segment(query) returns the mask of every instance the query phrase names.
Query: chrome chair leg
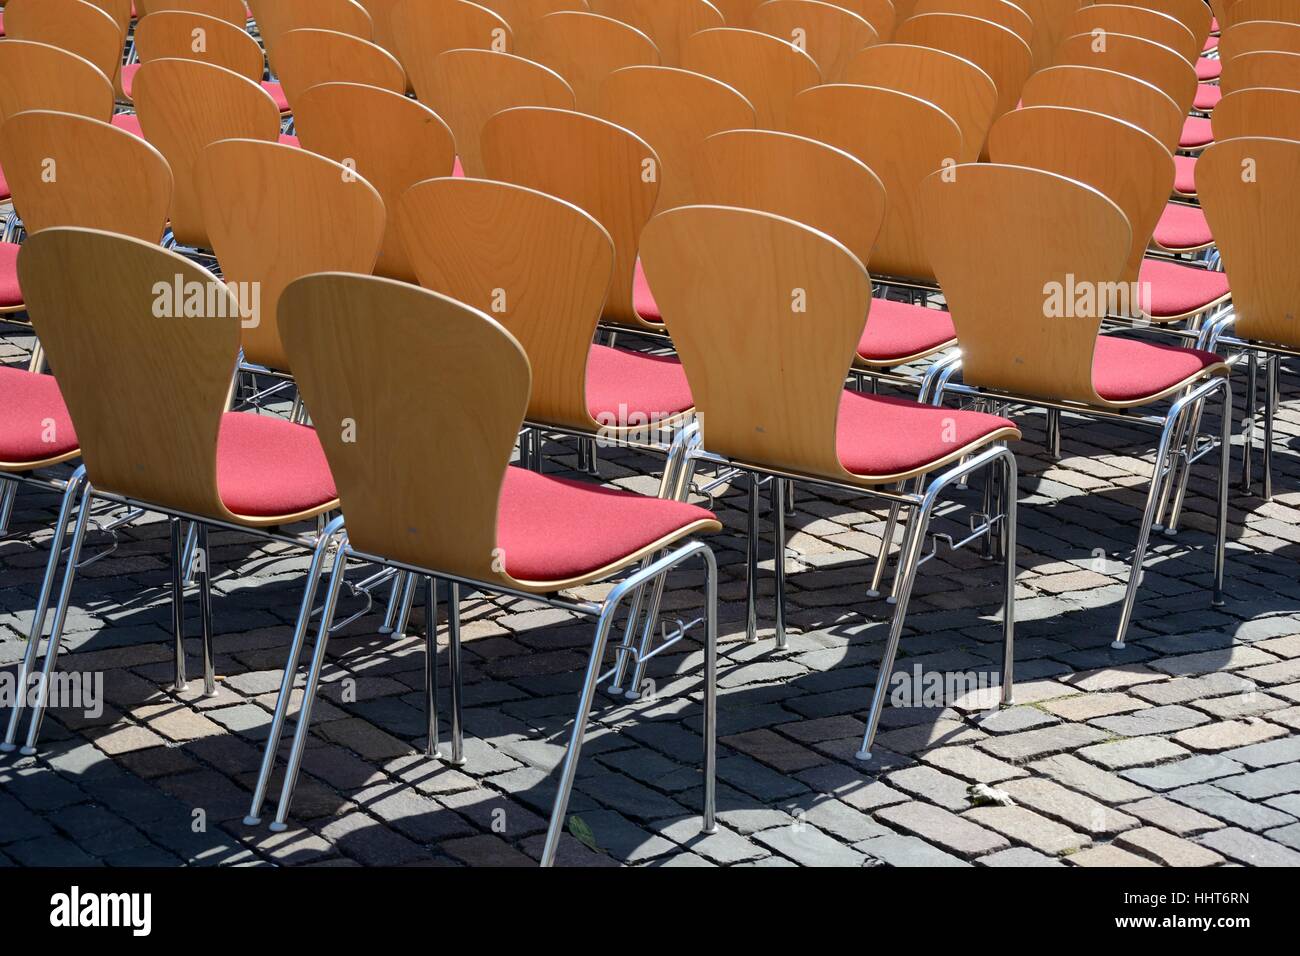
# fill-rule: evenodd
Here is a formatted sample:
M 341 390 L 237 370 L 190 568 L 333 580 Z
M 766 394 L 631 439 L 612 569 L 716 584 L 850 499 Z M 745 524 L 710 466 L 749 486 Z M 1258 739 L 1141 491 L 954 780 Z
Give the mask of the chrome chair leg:
M 5 536 L 8 532 L 15 500 L 18 490 L 18 482 L 8 479 L 0 479 L 0 537 Z
M 1220 440 L 1216 541 L 1212 606 L 1223 606 L 1227 531 L 1233 406 L 1230 380 L 1226 376 L 1223 380 L 1223 401 Z
M 406 636 L 409 631 L 410 617 L 413 607 L 419 582 L 419 576 L 414 574 L 408 574 L 401 595 L 401 600 L 396 619 L 396 623 L 393 632 L 394 637 L 399 638 Z
M 384 620 L 378 630 L 380 634 L 394 634 L 397 630 L 399 615 L 406 596 L 408 584 L 411 575 L 406 572 L 399 572 L 393 575 L 392 587 L 386 607 Z
M 1273 446 L 1278 393 L 1278 372 L 1279 356 L 1270 355 L 1265 358 L 1265 394 L 1264 417 L 1263 460 L 1262 478 L 1263 486 L 1263 498 L 1266 502 L 1272 500 L 1273 495 L 1272 468 Z
M 785 579 L 786 539 L 785 528 L 787 481 L 774 476 L 771 480 L 772 486 L 772 506 L 774 533 L 773 551 L 775 575 L 775 625 L 776 644 L 777 650 L 785 650 L 788 644 L 785 625 Z
M 460 610 L 460 585 L 449 581 L 448 614 L 450 687 L 451 709 L 451 763 L 455 766 L 463 766 L 465 762 L 463 743 L 461 641 Z
M 1247 377 L 1244 431 L 1244 450 L 1240 489 L 1247 494 L 1251 493 L 1253 478 L 1253 458 L 1256 415 L 1258 354 L 1252 351 L 1247 355 Z
M 437 646 L 437 627 L 438 611 L 437 580 L 431 577 L 425 577 L 425 626 L 424 630 L 425 652 L 426 756 L 440 758 L 437 697 L 438 686 L 436 656 Z
M 1059 461 L 1061 456 L 1061 413 L 1059 409 L 1048 409 L 1046 421 L 1047 445 L 1047 454 L 1055 461 Z
M 758 567 L 759 533 L 759 491 L 760 479 L 757 473 L 751 472 L 749 476 L 748 497 L 747 579 L 747 607 L 746 640 L 751 643 L 757 640 Z
M 645 587 L 642 587 L 634 594 L 629 608 L 627 620 L 614 667 L 614 676 L 608 688 L 609 693 L 613 695 L 623 694 L 625 690 L 623 683 L 627 675 L 628 666 L 633 655 L 631 651 L 642 614 L 642 607 L 645 597 Z M 643 560 L 638 570 L 643 572 L 653 561 L 655 556 L 651 555 Z M 635 691 L 636 685 L 635 681 L 628 690 Z
M 882 536 L 880 549 L 877 555 L 870 586 L 867 593 L 867 598 L 874 599 L 880 596 L 883 579 L 890 552 L 892 551 L 901 509 L 901 505 L 893 502 L 890 506 L 889 513 Z M 900 483 L 895 490 L 902 491 L 904 486 Z
M 197 546 L 198 522 L 186 522 L 187 528 L 182 554 L 182 566 L 184 570 L 183 587 L 189 587 L 195 582 L 196 569 L 194 565 Z
M 197 527 L 196 552 L 199 561 L 197 573 L 200 601 L 202 629 L 202 649 L 204 676 L 204 695 L 208 697 L 216 696 L 213 638 L 210 554 L 208 547 L 208 527 L 202 523 L 194 522 L 192 526 Z
M 175 645 L 174 654 L 174 691 L 179 692 L 187 690 L 186 666 L 184 642 L 184 579 L 185 571 L 181 530 L 182 519 L 173 517 L 169 519 L 170 535 L 171 589 L 171 602 L 173 633 Z

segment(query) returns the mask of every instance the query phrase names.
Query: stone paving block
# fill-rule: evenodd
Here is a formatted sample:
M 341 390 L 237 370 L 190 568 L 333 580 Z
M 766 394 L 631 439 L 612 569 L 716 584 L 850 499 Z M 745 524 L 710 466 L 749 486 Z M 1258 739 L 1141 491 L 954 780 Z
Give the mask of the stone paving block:
M 1120 770 L 1133 767 L 1148 766 L 1188 755 L 1189 751 L 1163 737 L 1136 737 L 1105 742 L 1077 750 L 1079 756 L 1112 770 Z
M 1213 672 L 1200 677 L 1179 677 L 1166 681 L 1141 685 L 1132 689 L 1134 695 L 1157 705 L 1183 704 L 1202 698 L 1216 696 L 1247 693 L 1255 690 L 1257 686 L 1254 682 L 1228 672 Z
M 1008 782 L 1001 786 L 1017 803 L 1035 810 L 1046 816 L 1064 823 L 1094 837 L 1103 837 L 1137 826 L 1139 821 L 1125 813 L 1105 805 L 1087 796 L 1067 789 L 1054 781 L 1033 777 Z
M 1205 833 L 1196 839 L 1203 845 L 1238 863 L 1255 866 L 1280 866 L 1291 867 L 1300 866 L 1300 852 L 1256 834 L 1234 827 Z
M 835 840 L 809 824 L 802 823 L 760 831 L 753 836 L 755 840 L 777 853 L 804 866 L 861 867 L 865 858 L 862 853 Z
M 724 738 L 720 742 L 752 757 L 782 773 L 789 774 L 825 763 L 824 757 L 768 729 L 759 729 Z
M 1159 791 L 1166 791 L 1240 773 L 1243 767 L 1223 754 L 1194 756 L 1182 760 L 1165 763 L 1155 767 L 1133 769 L 1123 772 L 1123 776 L 1145 787 Z
M 996 757 L 1013 762 L 1022 762 L 1096 743 L 1106 738 L 1107 734 L 1099 729 L 1082 725 L 1066 723 L 1050 727 L 980 741 L 977 746 Z
M 993 867 L 1060 867 L 1064 865 L 1060 860 L 1025 847 L 1013 847 L 1006 850 L 999 851 L 980 858 L 978 864 Z
M 921 759 L 925 762 L 969 781 L 990 784 L 1027 775 L 1026 770 L 983 753 L 971 746 L 937 748 L 927 751 Z
M 1300 822 L 1286 826 L 1266 831 L 1264 835 L 1269 839 L 1295 850 L 1300 851 Z
M 964 817 L 1042 852 L 1053 856 L 1076 850 L 1091 843 L 1090 837 L 1023 807 L 985 806 L 966 811 Z
M 691 816 L 669 821 L 660 821 L 650 824 L 650 829 L 662 836 L 719 865 L 731 865 L 760 858 L 768 855 L 768 851 L 746 837 L 721 825 L 714 834 L 706 834 L 701 831 L 701 817 Z
M 1148 858 L 1161 865 L 1175 867 L 1191 867 L 1212 866 L 1223 862 L 1223 857 L 1195 843 L 1153 827 L 1143 827 L 1120 834 L 1115 840 L 1115 845 Z
M 1171 791 L 1166 795 L 1173 800 L 1239 827 L 1255 831 L 1261 831 L 1288 824 L 1294 819 L 1290 815 L 1267 806 L 1250 802 L 1211 784 L 1200 784 Z
M 878 734 L 872 750 L 882 747 L 903 754 L 916 754 L 937 746 L 947 746 L 975 742 L 987 737 L 982 731 L 954 720 L 940 719 L 930 723 L 914 725 Z
M 1088 848 L 1072 855 L 1067 858 L 1070 865 L 1086 867 L 1155 867 L 1159 865 L 1146 857 L 1135 854 L 1113 844 L 1108 844 Z
M 1173 802 L 1163 797 L 1154 797 L 1124 805 L 1124 810 L 1148 823 L 1180 836 L 1187 836 L 1223 827 L 1223 823 L 1197 811 Z
M 829 764 L 800 773 L 799 778 L 816 792 L 834 796 L 851 806 L 862 811 L 871 811 L 879 807 L 906 801 L 909 797 L 882 782 L 865 777 L 862 772 L 842 764 Z
M 1100 692 L 1046 701 L 1041 707 L 1066 720 L 1083 722 L 1100 717 L 1132 712 L 1150 706 L 1147 702 L 1136 698 L 1126 693 L 1114 692 L 1108 693 Z
M 943 851 L 916 837 L 894 834 L 890 834 L 867 840 L 855 845 L 854 849 L 869 857 L 894 867 L 964 867 L 972 865 L 958 857 Z M 982 856 L 981 862 L 991 858 Z
M 1008 842 L 1000 835 L 939 807 L 915 801 L 883 808 L 874 814 L 877 819 L 907 831 L 951 852 L 967 857 L 978 856 L 1007 846 Z
M 1210 718 L 1200 712 L 1181 705 L 1170 705 L 1154 707 L 1128 714 L 1101 718 L 1092 721 L 1091 725 L 1122 736 L 1135 737 L 1172 733 L 1210 722 Z
M 1147 797 L 1152 794 L 1144 788 L 1068 754 L 1059 754 L 1034 763 L 1030 768 L 1068 787 L 1089 795 L 1105 803 L 1118 804 Z
M 1260 768 L 1285 763 L 1300 761 L 1300 736 L 1290 736 L 1283 739 L 1256 744 L 1227 752 L 1225 756 L 1253 768 Z
M 913 796 L 939 805 L 955 812 L 959 812 L 972 806 L 968 793 L 969 783 L 928 766 L 917 766 L 896 771 L 887 777 L 889 784 Z
M 1224 778 L 1217 781 L 1215 785 L 1245 798 L 1258 801 L 1288 793 L 1300 792 L 1300 763 L 1293 763 L 1266 768 L 1239 776 Z
M 1246 746 L 1286 735 L 1286 729 L 1259 719 L 1223 721 L 1190 729 L 1174 734 L 1173 739 L 1192 750 L 1211 752 L 1218 752 Z

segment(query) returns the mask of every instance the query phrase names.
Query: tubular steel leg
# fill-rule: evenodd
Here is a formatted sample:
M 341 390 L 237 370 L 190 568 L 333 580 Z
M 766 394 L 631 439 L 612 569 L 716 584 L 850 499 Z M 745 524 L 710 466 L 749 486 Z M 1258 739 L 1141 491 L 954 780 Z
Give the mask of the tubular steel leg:
M 465 762 L 463 747 L 462 700 L 461 639 L 460 612 L 460 585 L 451 581 L 449 585 L 448 612 L 450 689 L 451 705 L 451 763 L 456 766 L 463 766 Z
M 640 643 L 638 648 L 635 667 L 631 681 L 625 695 L 627 699 L 634 700 L 639 699 L 648 662 L 648 658 L 653 642 L 655 627 L 658 622 L 658 610 L 661 604 L 666 576 L 660 576 L 646 586 L 650 594 Z
M 210 554 L 208 547 L 208 531 L 207 526 L 195 521 L 192 526 L 197 527 L 196 553 L 201 557 L 197 575 L 200 599 L 202 630 L 202 650 L 204 674 L 204 696 L 211 697 L 216 695 L 213 638 Z
M 425 577 L 425 692 L 426 714 L 426 756 L 440 758 L 437 695 L 438 688 L 436 659 L 437 647 L 437 624 L 438 612 L 437 581 L 430 577 Z
M 384 621 L 378 629 L 380 634 L 394 634 L 397 630 L 399 617 L 405 600 L 409 583 L 412 576 L 407 572 L 398 571 L 393 577 L 392 587 L 385 611 Z
M 1224 602 L 1224 583 L 1228 513 L 1228 495 L 1230 463 L 1232 415 L 1233 411 L 1230 379 L 1224 377 L 1222 384 L 1224 394 L 1220 441 L 1220 452 L 1218 490 L 1218 507 L 1214 569 L 1214 589 L 1211 602 L 1215 606 L 1222 606 Z
M 627 669 L 631 656 L 630 652 L 641 616 L 642 605 L 645 597 L 645 587 L 636 590 L 629 607 L 628 617 L 615 663 L 614 675 L 608 690 L 610 694 L 617 695 L 624 692 L 623 682 L 627 674 Z M 644 571 L 655 560 L 653 555 L 642 560 L 639 570 Z
M 1272 481 L 1272 466 L 1274 431 L 1278 391 L 1278 370 L 1279 356 L 1269 355 L 1265 362 L 1266 377 L 1265 388 L 1263 457 L 1263 499 L 1270 502 L 1273 496 Z
M 413 606 L 419 581 L 419 575 L 409 574 L 404 588 L 402 592 L 402 598 L 393 632 L 395 637 L 403 637 L 408 633 L 411 613 Z
M 184 642 L 184 576 L 185 572 L 181 531 L 181 519 L 173 517 L 169 519 L 170 533 L 170 551 L 172 576 L 171 587 L 171 601 L 173 632 L 175 647 L 174 691 L 181 692 L 187 689 L 186 666 Z
M 182 551 L 182 566 L 184 570 L 184 586 L 188 587 L 194 583 L 195 573 L 194 559 L 197 546 L 197 530 L 198 526 L 196 522 L 186 522 L 187 527 L 185 539 Z
M 1014 610 L 1017 564 L 1016 531 L 1017 527 L 1018 470 L 1014 454 L 1009 452 L 1003 459 L 1002 520 L 1001 546 L 1005 562 L 1003 641 L 1004 645 L 1004 659 L 1002 679 L 1002 702 L 1005 707 L 1014 704 Z
M 759 529 L 759 475 L 751 472 L 748 490 L 747 586 L 747 608 L 746 641 L 753 642 L 757 640 L 758 567 Z
M 871 583 L 867 596 L 872 599 L 879 597 L 882 583 L 889 554 L 892 549 L 901 508 L 900 504 L 892 503 L 882 537 L 880 549 L 876 560 Z M 904 486 L 900 484 L 897 488 L 900 492 Z
M 0 538 L 7 534 L 18 489 L 18 482 L 7 479 L 0 479 Z
M 1061 456 L 1061 413 L 1059 409 L 1048 409 L 1046 422 L 1047 440 L 1047 453 L 1054 461 L 1059 461 Z
M 773 494 L 772 504 L 774 535 L 775 603 L 775 624 L 776 646 L 778 650 L 785 650 L 788 645 L 785 626 L 785 579 L 786 541 L 785 526 L 787 481 L 774 477 L 772 481 Z
M 1245 409 L 1246 417 L 1244 427 L 1244 451 L 1241 478 L 1241 490 L 1249 495 L 1252 489 L 1253 447 L 1256 416 L 1258 354 L 1250 351 L 1247 360 L 1247 379 Z
M 716 559 L 711 550 L 705 548 L 701 553 L 704 557 L 706 576 L 705 596 L 706 610 L 704 714 L 702 731 L 704 739 L 705 759 L 705 775 L 702 831 L 707 834 L 716 833 L 716 760 L 717 712 L 717 570 Z

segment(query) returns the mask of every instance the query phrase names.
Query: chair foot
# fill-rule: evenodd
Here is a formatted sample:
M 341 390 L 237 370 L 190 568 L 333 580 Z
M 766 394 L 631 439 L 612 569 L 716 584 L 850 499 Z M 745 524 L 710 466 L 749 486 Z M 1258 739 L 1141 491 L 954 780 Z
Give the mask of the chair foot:
M 243 825 L 253 827 L 260 825 L 260 817 L 252 816 L 246 816 L 243 820 Z
M 287 823 L 277 822 L 279 821 L 273 821 L 268 828 L 270 832 L 279 833 L 287 831 L 288 827 Z
M 1123 640 L 1116 640 L 1111 643 L 1110 648 L 1118 650 L 1123 650 L 1127 647 Z
M 855 759 L 864 762 L 869 762 L 872 758 L 872 753 L 868 750 L 862 749 L 855 753 Z

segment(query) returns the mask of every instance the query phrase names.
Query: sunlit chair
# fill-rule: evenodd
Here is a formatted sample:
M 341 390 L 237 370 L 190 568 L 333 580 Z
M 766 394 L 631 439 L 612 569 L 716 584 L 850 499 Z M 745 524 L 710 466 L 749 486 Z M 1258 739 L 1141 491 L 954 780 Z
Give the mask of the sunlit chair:
M 702 30 L 726 26 L 724 16 L 710 0 L 591 0 L 590 4 L 592 12 L 628 23 L 649 37 L 658 48 L 663 66 L 676 67 L 681 66 L 681 49 L 687 37 Z
M 398 60 L 381 46 L 348 34 L 316 29 L 298 29 L 283 34 L 278 38 L 277 55 L 277 77 L 283 88 L 286 100 L 295 113 L 295 133 L 301 134 L 301 119 L 298 115 L 297 104 L 307 90 L 321 83 L 361 84 L 403 95 L 407 88 L 407 78 Z
M 830 83 L 842 82 L 846 68 L 858 52 L 879 42 L 879 34 L 869 22 L 844 7 L 818 0 L 769 0 L 755 10 L 750 21 L 753 28 L 795 45 L 806 52 L 817 63 L 824 81 Z
M 46 43 L 76 54 L 93 63 L 116 87 L 123 59 L 125 40 L 124 32 L 108 13 L 92 4 L 78 0 L 10 0 L 5 7 L 5 36 L 15 39 Z
M 804 90 L 822 84 L 820 69 L 808 54 L 789 43 L 757 31 L 728 27 L 702 31 L 687 38 L 682 51 L 682 66 L 686 69 L 713 77 L 739 91 L 755 108 L 758 125 L 767 129 L 788 130 L 790 107 L 795 97 Z
M 610 74 L 625 67 L 640 65 L 660 65 L 659 50 L 647 35 L 626 23 L 596 14 L 577 11 L 562 11 L 547 15 L 534 23 L 529 39 L 517 51 L 523 55 L 552 69 L 565 79 L 574 92 L 578 110 L 594 112 L 598 108 L 601 85 Z

